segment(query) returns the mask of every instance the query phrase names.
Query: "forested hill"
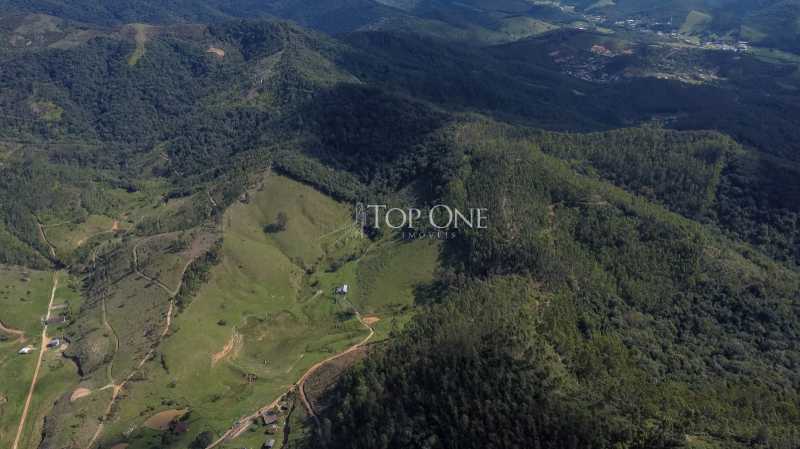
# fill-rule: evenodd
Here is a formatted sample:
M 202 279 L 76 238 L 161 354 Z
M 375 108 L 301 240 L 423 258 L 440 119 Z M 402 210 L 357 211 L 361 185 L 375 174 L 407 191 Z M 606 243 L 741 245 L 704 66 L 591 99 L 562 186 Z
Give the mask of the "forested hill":
M 286 1 L 269 0 L 265 1 L 243 0 L 228 1 L 212 0 L 169 0 L 165 1 L 147 0 L 117 0 L 105 2 L 86 0 L 53 1 L 49 0 L 1 0 L 0 7 L 7 11 L 13 12 L 46 14 L 85 23 L 104 25 L 120 25 L 133 22 L 141 22 L 154 24 L 197 23 L 216 23 L 239 18 L 278 17 L 295 21 L 304 25 L 330 32 L 350 31 L 373 23 L 383 18 L 402 15 L 402 11 L 384 5 L 374 0 L 358 0 L 336 1 L 315 0 L 303 1 L 294 0 Z
M 347 204 L 376 198 L 490 208 L 492 226 L 443 241 L 434 281 L 405 287 L 417 301 L 403 310 L 416 315 L 406 327 L 394 324 L 390 335 L 329 394 L 338 406 L 322 416 L 320 430 L 292 440 L 287 447 L 384 448 L 758 448 L 796 449 L 800 430 L 799 326 L 800 156 L 796 150 L 800 120 L 792 92 L 764 96 L 758 86 L 731 94 L 732 83 L 694 84 L 648 77 L 594 84 L 542 65 L 527 50 L 539 40 L 485 48 L 425 37 L 425 33 L 363 30 L 332 36 L 276 20 L 225 20 L 231 16 L 312 11 L 320 19 L 355 29 L 386 12 L 405 15 L 416 2 L 340 3 L 251 2 L 238 5 L 168 2 L 11 2 L 14 8 L 59 15 L 9 15 L 0 21 L 0 262 L 45 269 L 66 266 L 86 281 L 92 300 L 82 312 L 97 319 L 70 328 L 76 359 L 88 359 L 98 374 L 105 357 L 80 352 L 100 340 L 112 348 L 99 291 L 127 276 L 132 284 L 121 284 L 118 309 L 141 287 L 164 291 L 138 272 L 137 240 L 171 233 L 168 244 L 150 246 L 148 256 L 190 249 L 188 231 L 219 232 L 228 206 L 246 207 L 253 181 L 271 169 L 298 181 Z M 100 423 L 94 413 L 49 417 L 44 449 L 61 428 L 84 436 Z M 214 249 L 185 273 L 191 287 L 180 291 L 179 307 L 208 279 L 209 265 L 220 260 Z M 148 354 L 159 331 L 132 315 L 124 331 L 148 337 L 132 350 Z M 291 285 L 301 284 L 322 265 L 284 256 Z M 245 221 L 248 237 L 293 247 L 298 234 L 266 235 L 255 222 Z M 64 225 L 92 226 L 98 232 L 53 244 L 47 237 Z M 141 422 L 139 415 L 106 428 L 109 441 L 124 440 L 126 429 Z M 296 315 L 307 314 L 321 286 L 311 283 L 297 295 L 311 298 Z M 215 395 L 201 399 L 211 409 L 234 399 Z M 155 369 L 172 377 L 167 360 L 153 357 Z M 160 448 L 187 448 L 185 441 L 163 439 Z M 128 228 L 121 232 L 114 220 L 106 226 L 101 217 L 120 217 Z M 404 247 L 390 235 L 372 235 L 374 240 Z M 447 2 L 420 2 L 432 14 Z M 541 39 L 568 40 L 571 33 L 549 33 Z M 246 373 L 234 365 L 231 370 L 243 386 Z M 149 380 L 136 377 L 132 395 Z M 176 383 L 165 378 L 163 391 L 173 391 Z M 229 259 L 231 271 L 241 270 L 239 260 Z M 169 312 L 149 306 L 159 317 Z
M 600 448 L 751 447 L 794 448 L 797 441 L 799 382 L 795 369 L 800 354 L 793 343 L 800 335 L 799 274 L 718 233 L 598 179 L 594 175 L 545 154 L 523 130 L 480 121 L 458 127 L 453 140 L 471 156 L 462 173 L 449 182 L 447 197 L 464 207 L 492 204 L 492 229 L 465 232 L 449 243 L 443 255 L 446 268 L 436 285 L 421 290 L 416 300 L 429 305 L 401 336 L 346 377 L 330 400 L 342 406 L 328 414 L 318 445 L 339 448 L 476 448 L 483 447 Z M 549 152 L 571 151 L 567 137 L 548 142 Z M 731 143 L 707 135 L 704 147 L 722 149 Z M 648 140 L 660 138 L 643 131 L 615 135 Z M 680 196 L 706 198 L 705 192 L 683 192 Z M 691 141 L 701 136 L 670 136 Z

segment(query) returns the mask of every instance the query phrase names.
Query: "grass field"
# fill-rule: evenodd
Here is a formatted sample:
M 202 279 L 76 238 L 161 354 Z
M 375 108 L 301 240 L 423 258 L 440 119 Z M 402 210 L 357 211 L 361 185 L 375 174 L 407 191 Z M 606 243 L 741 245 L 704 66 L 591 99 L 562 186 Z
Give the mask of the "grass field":
M 702 31 L 712 22 L 713 18 L 711 15 L 698 11 L 694 10 L 689 12 L 684 22 L 680 28 L 679 32 L 685 34 L 694 34 Z
M 92 237 L 107 233 L 112 234 L 115 220 L 110 217 L 99 215 L 89 215 L 84 222 L 79 223 L 67 222 L 45 227 L 45 232 L 48 238 L 55 248 L 58 255 L 64 257 L 88 241 Z
M 330 294 L 317 294 L 307 283 L 307 270 L 324 269 L 330 258 L 346 257 L 345 252 L 358 252 L 359 244 L 327 234 L 352 221 L 348 208 L 299 183 L 276 176 L 265 178 L 262 187 L 252 190 L 248 204 L 236 203 L 224 216 L 223 261 L 213 269 L 209 281 L 190 304 L 174 321 L 171 334 L 159 349 L 157 358 L 147 364 L 141 380 L 130 384 L 128 398 L 120 403 L 118 412 L 110 422 L 105 441 L 110 444 L 126 439 L 132 449 L 150 447 L 155 444 L 161 447 L 186 447 L 197 434 L 205 430 L 221 433 L 238 417 L 249 413 L 284 393 L 312 364 L 344 349 L 363 336 L 365 331 L 355 318 L 342 313 L 344 309 Z M 188 434 L 171 440 L 168 433 L 142 428 L 142 422 L 158 412 L 177 408 L 190 409 Z M 270 234 L 264 233 L 264 227 L 273 222 L 278 212 L 287 213 L 288 225 L 286 231 Z M 246 442 L 247 438 L 262 439 L 263 433 L 248 432 L 236 443 Z M 255 383 L 247 383 L 246 374 L 257 375 Z
M 52 286 L 53 274 L 49 272 L 35 271 L 13 267 L 1 267 L 0 272 L 0 318 L 6 327 L 23 331 L 25 341 L 19 340 L 17 335 L 3 334 L 9 339 L 0 343 L 0 430 L 0 448 L 12 447 L 23 408 L 32 378 L 38 354 L 18 355 L 17 351 L 23 346 L 29 345 L 41 349 L 41 317 L 46 314 Z M 20 441 L 19 449 L 32 449 L 38 447 L 44 418 L 50 411 L 55 400 L 66 392 L 78 382 L 77 370 L 74 364 L 62 356 L 63 347 L 56 350 L 48 350 L 45 354 L 25 426 Z M 59 273 L 59 287 L 56 291 L 54 303 L 59 308 L 52 313 L 73 312 L 80 307 L 81 300 L 77 283 L 65 273 Z M 63 337 L 63 327 L 49 326 L 48 337 Z
M 400 326 L 412 313 L 415 286 L 431 281 L 439 253 L 438 244 L 425 241 L 410 243 L 387 240 L 372 243 L 354 230 L 350 206 L 337 202 L 307 186 L 280 176 L 267 176 L 249 192 L 248 200 L 231 205 L 223 217 L 224 239 L 221 262 L 212 268 L 209 280 L 173 321 L 170 332 L 153 357 L 125 389 L 125 398 L 118 403 L 100 439 L 103 447 L 127 442 L 131 449 L 160 448 L 185 448 L 204 430 L 221 436 L 238 418 L 249 414 L 283 394 L 314 364 L 342 351 L 364 338 L 368 334 L 354 314 L 354 309 L 369 315 L 380 337 L 386 337 L 393 326 Z M 108 320 L 124 348 L 113 359 L 113 378 L 119 378 L 143 353 L 141 319 L 129 320 L 130 314 L 152 314 L 153 331 L 163 324 L 163 308 L 166 293 L 134 276 L 120 280 L 107 299 Z M 177 234 L 152 239 L 139 246 L 140 266 L 148 273 L 180 265 L 170 254 L 169 247 L 180 238 Z M 189 432 L 179 435 L 144 427 L 144 421 L 161 412 L 188 409 Z M 262 426 L 255 426 L 224 448 L 259 447 L 268 437 L 283 441 L 283 425 L 276 435 L 267 436 Z M 275 222 L 279 212 L 287 216 L 286 230 L 265 232 L 265 227 Z M 336 287 L 348 282 L 352 290 L 347 297 L 333 294 Z M 121 254 L 137 244 L 131 240 Z

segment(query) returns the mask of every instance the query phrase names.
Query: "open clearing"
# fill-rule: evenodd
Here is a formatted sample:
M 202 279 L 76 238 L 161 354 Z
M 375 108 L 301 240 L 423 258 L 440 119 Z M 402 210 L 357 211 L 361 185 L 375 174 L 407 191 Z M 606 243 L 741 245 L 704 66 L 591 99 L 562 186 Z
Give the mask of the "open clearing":
M 78 381 L 77 370 L 73 363 L 63 358 L 60 350 L 46 350 L 40 353 L 43 348 L 41 318 L 46 315 L 51 296 L 53 273 L 12 267 L 0 267 L 0 317 L 8 327 L 24 331 L 27 336 L 26 344 L 33 346 L 36 352 L 25 356 L 16 354 L 23 343 L 16 340 L 0 341 L 0 398 L 4 399 L 0 404 L 0 446 L 5 448 L 32 449 L 38 447 L 44 416 L 50 412 L 56 399 L 73 388 Z M 59 286 L 52 292 L 54 301 L 67 306 L 51 312 L 57 313 L 63 310 L 77 310 L 81 301 L 76 282 L 65 273 L 59 273 Z M 63 331 L 63 325 L 48 326 L 47 339 L 60 336 Z M 35 384 L 32 388 L 37 362 L 41 354 L 41 362 Z
M 146 420 L 143 424 L 147 428 L 155 430 L 164 431 L 168 430 L 171 422 L 185 415 L 189 411 L 185 409 L 180 410 L 168 410 L 157 413 Z
M 91 395 L 92 391 L 87 388 L 78 388 L 73 391 L 73 392 L 70 397 L 70 402 L 74 402 L 78 400 L 88 396 Z
M 157 349 L 157 355 L 142 367 L 141 379 L 126 386 L 126 400 L 118 402 L 116 411 L 107 422 L 99 444 L 110 445 L 125 442 L 132 449 L 186 447 L 201 431 L 210 430 L 219 436 L 231 429 L 232 423 L 282 396 L 313 367 L 324 368 L 318 362 L 333 359 L 371 335 L 354 311 L 364 304 L 369 306 L 372 324 L 385 325 L 385 333 L 403 317 L 410 315 L 407 308 L 413 305 L 414 286 L 433 277 L 439 246 L 425 242 L 406 244 L 393 242 L 373 243 L 346 231 L 353 221 L 350 208 L 300 183 L 278 176 L 268 176 L 250 191 L 249 200 L 232 205 L 223 216 L 224 236 L 222 261 L 211 269 L 209 279 L 190 303 L 175 317 L 170 334 Z M 190 431 L 182 435 L 170 435 L 166 444 L 163 433 L 141 425 L 141 416 L 152 416 L 165 411 L 191 409 L 186 418 Z M 401 287 L 401 293 L 385 296 L 377 289 L 359 298 L 359 263 L 369 261 L 365 279 L 371 284 L 385 282 Z M 264 432 L 247 432 L 239 425 L 233 432 L 242 436 L 222 447 L 261 446 Z M 394 257 L 406 258 L 423 253 L 417 268 L 405 271 L 388 260 Z M 274 222 L 279 211 L 288 215 L 286 231 L 265 234 L 264 227 Z M 347 297 L 334 294 L 334 287 L 346 283 L 350 284 L 353 293 Z M 385 249 L 395 256 L 379 257 Z M 281 432 L 271 437 L 282 440 Z
M 224 58 L 226 54 L 224 50 L 216 47 L 209 47 L 207 51 L 207 53 L 209 53 L 213 54 L 219 58 Z
M 128 66 L 135 66 L 146 53 L 146 44 L 148 41 L 151 34 L 155 32 L 156 28 L 146 24 L 136 23 L 129 26 L 134 32 L 134 37 L 136 48 L 130 56 L 128 60 Z

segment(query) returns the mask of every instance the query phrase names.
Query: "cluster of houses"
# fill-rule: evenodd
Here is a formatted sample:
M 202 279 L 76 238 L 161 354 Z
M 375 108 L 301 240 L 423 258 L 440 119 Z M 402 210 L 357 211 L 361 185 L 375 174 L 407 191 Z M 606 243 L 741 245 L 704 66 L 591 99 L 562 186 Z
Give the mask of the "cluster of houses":
M 43 326 L 59 325 L 67 323 L 67 317 L 62 315 L 61 315 L 48 318 L 42 317 L 41 322 Z M 55 349 L 61 347 L 63 340 L 60 338 L 51 338 L 47 344 L 46 347 L 50 349 Z M 35 351 L 35 347 L 31 346 L 25 346 L 18 351 L 18 354 L 23 355 L 31 354 Z
M 267 428 L 267 433 L 272 435 L 278 433 L 278 420 L 279 416 L 275 411 L 271 410 L 261 411 L 261 416 L 263 423 Z M 261 449 L 272 449 L 275 444 L 275 439 L 269 438 L 271 439 L 267 439 Z
M 62 340 L 59 338 L 53 338 L 47 343 L 46 347 L 50 349 L 54 349 L 59 348 L 62 344 Z M 31 346 L 25 346 L 18 351 L 18 354 L 23 355 L 31 354 L 35 351 L 35 347 Z

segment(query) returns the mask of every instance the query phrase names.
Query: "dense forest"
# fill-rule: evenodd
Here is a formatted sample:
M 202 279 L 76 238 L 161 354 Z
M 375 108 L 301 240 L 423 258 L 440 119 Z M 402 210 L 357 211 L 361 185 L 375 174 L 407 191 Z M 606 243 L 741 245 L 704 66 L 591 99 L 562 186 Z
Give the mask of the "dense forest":
M 334 395 L 345 405 L 330 413 L 322 437 L 332 447 L 526 447 L 524 440 L 542 447 L 681 447 L 689 434 L 710 436 L 727 447 L 795 447 L 798 436 L 798 379 L 794 370 L 800 356 L 792 344 L 798 336 L 798 274 L 743 246 L 732 245 L 714 226 L 698 224 L 588 175 L 576 174 L 570 166 L 542 153 L 527 131 L 481 122 L 458 129 L 458 143 L 469 149 L 470 159 L 462 175 L 450 180 L 448 198 L 464 201 L 463 207 L 492 204 L 492 229 L 465 231 L 449 244 L 442 258 L 447 266 L 436 287 L 420 290 L 419 303 L 430 304 L 407 332 L 388 343 L 385 351 L 350 374 Z M 685 139 L 704 137 L 724 146 L 731 142 L 708 136 L 681 136 Z M 571 150 L 550 140 L 550 152 Z M 560 406 L 550 409 L 552 397 L 559 397 Z M 652 139 L 664 138 L 663 131 L 653 130 Z M 534 345 L 539 355 L 522 356 Z M 565 440 L 564 423 L 572 431 Z M 521 375 L 528 369 L 538 374 Z

